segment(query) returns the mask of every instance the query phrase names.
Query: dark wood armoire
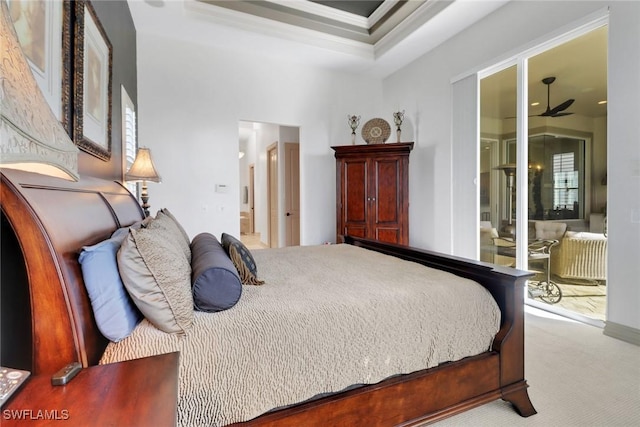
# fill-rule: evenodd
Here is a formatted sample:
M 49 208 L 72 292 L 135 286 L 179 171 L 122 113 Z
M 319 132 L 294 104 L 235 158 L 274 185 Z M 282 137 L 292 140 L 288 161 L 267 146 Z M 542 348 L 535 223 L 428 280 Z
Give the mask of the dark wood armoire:
M 337 146 L 331 147 L 335 152 L 336 161 L 337 197 L 337 242 L 342 242 L 342 236 L 347 235 L 406 245 L 409 245 L 409 228 L 408 219 L 409 197 L 408 175 L 409 167 L 409 155 L 414 142 L 401 143 Z

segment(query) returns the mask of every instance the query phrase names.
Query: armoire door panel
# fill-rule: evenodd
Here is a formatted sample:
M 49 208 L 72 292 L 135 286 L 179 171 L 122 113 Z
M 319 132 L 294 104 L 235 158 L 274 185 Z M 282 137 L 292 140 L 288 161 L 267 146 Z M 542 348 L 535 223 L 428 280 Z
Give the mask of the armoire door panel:
M 401 234 L 399 228 L 392 228 L 376 227 L 376 234 L 375 239 L 382 242 L 391 243 L 397 243 L 401 241 Z
M 375 218 L 376 224 L 385 223 L 398 223 L 401 211 L 400 207 L 402 186 L 400 174 L 401 168 L 401 162 L 397 159 L 383 159 L 375 161 L 376 186 L 372 186 L 376 191 L 374 203 L 375 209 Z
M 355 237 L 367 238 L 367 230 L 366 225 L 351 225 L 347 224 L 345 227 L 344 231 L 344 235 L 347 235 Z
M 344 219 L 345 223 L 367 223 L 368 207 L 367 192 L 368 188 L 367 181 L 367 165 L 365 161 L 350 161 L 344 163 L 344 182 L 345 182 L 343 203 L 344 209 Z

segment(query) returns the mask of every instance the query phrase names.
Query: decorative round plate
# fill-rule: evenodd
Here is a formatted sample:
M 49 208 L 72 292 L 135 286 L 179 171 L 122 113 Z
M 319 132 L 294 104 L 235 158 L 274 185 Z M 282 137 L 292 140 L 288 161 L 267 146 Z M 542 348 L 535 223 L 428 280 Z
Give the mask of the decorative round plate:
M 362 136 L 365 141 L 369 144 L 380 144 L 385 142 L 389 138 L 391 129 L 389 123 L 385 120 L 381 118 L 375 118 L 370 120 L 365 123 L 362 129 Z

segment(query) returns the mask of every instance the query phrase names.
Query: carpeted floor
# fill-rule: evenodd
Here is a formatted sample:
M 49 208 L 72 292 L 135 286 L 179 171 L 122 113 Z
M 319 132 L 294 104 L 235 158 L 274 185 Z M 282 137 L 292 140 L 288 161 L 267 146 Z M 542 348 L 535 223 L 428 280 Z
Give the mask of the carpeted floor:
M 513 410 L 510 404 L 499 400 L 434 424 L 440 427 L 452 426 L 497 427 L 532 426 L 549 427 L 624 427 L 640 426 L 640 347 L 603 335 L 602 329 L 565 319 L 527 306 L 526 310 L 525 375 L 529 385 L 529 396 L 538 413 L 528 418 L 522 418 Z

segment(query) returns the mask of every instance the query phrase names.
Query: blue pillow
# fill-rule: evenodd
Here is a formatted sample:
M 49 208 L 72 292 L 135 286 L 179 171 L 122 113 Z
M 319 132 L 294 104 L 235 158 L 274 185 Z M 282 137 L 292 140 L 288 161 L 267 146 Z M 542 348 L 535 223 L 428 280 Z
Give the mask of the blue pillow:
M 209 233 L 200 233 L 191 242 L 192 291 L 195 308 L 200 311 L 215 312 L 232 308 L 238 301 L 242 292 L 242 284 L 236 268 L 215 236 Z
M 127 233 L 122 229 L 115 231 L 112 237 L 95 245 L 83 247 L 79 257 L 85 285 L 87 289 L 98 328 L 104 336 L 113 342 L 117 342 L 129 336 L 135 327 L 141 321 L 142 316 L 128 294 L 122 282 L 118 269 L 116 255 Z

